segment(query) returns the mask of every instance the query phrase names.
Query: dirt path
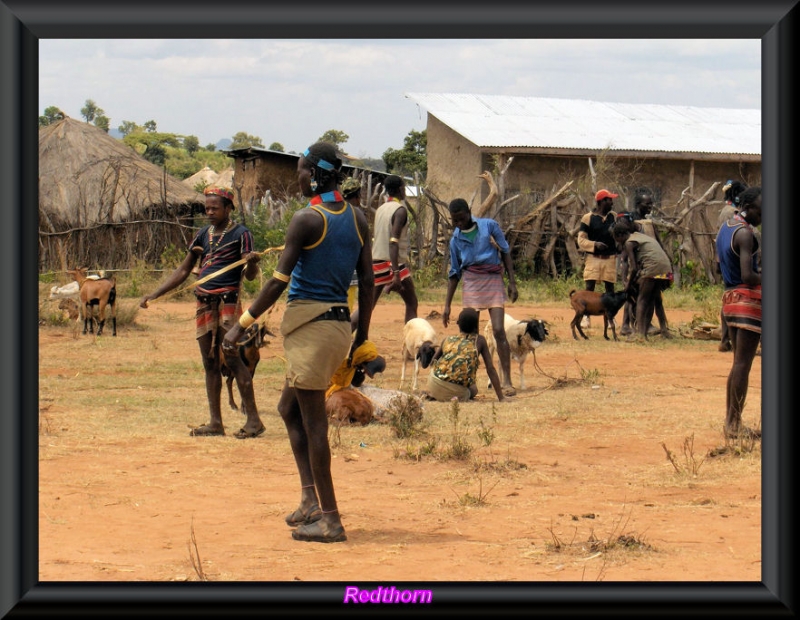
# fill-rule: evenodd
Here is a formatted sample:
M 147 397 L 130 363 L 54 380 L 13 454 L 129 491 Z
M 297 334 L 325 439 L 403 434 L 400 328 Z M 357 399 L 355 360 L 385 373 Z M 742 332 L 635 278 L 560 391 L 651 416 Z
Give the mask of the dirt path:
M 717 352 L 717 342 L 681 339 L 640 344 L 604 341 L 596 319 L 587 342 L 571 339 L 569 307 L 510 307 L 516 318 L 539 317 L 550 322 L 551 337 L 524 366 L 526 388 L 506 403 L 497 403 L 483 381 L 477 402 L 461 405 L 458 415 L 474 451 L 466 461 L 425 456 L 420 442 L 395 438 L 387 424 L 341 429 L 334 447 L 333 477 L 349 541 L 331 546 L 295 542 L 282 518 L 297 505 L 298 482 L 285 431 L 275 409 L 280 388 L 281 338 L 265 347 L 256 376 L 256 395 L 268 431 L 258 439 L 240 441 L 230 436 L 242 422 L 240 413 L 223 410 L 228 436 L 193 439 L 186 428 L 207 421 L 201 365 L 193 338 L 192 302 L 168 302 L 139 313 L 136 321 L 147 329 L 120 328 L 118 338 L 72 337 L 69 328 L 40 328 L 40 459 L 39 568 L 41 581 L 196 581 L 202 576 L 211 581 L 364 581 L 761 581 L 761 447 L 742 455 L 707 456 L 722 443 L 724 389 L 732 354 Z M 371 336 L 389 365 L 373 385 L 397 388 L 402 307 L 390 299 L 376 307 Z M 426 403 L 426 414 L 442 448 L 453 438 L 448 403 Z M 755 358 L 745 416 L 747 424 L 760 424 L 761 359 Z M 693 313 L 667 310 L 673 327 L 690 320 Z M 442 337 L 456 332 L 432 319 Z M 419 316 L 442 308 L 422 303 Z M 490 430 L 490 445 L 480 440 L 479 429 Z M 193 552 L 199 552 L 199 570 L 192 565 Z M 160 403 L 165 397 L 173 403 L 167 411 Z M 269 321 L 278 326 L 279 311 Z

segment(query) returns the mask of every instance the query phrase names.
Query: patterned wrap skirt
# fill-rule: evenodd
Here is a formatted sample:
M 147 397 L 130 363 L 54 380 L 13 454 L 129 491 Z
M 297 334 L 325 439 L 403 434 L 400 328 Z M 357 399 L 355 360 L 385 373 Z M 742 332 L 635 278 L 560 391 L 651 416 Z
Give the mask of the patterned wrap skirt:
M 464 269 L 462 273 L 462 306 L 481 310 L 505 306 L 506 298 L 505 284 L 503 278 L 503 267 L 499 265 L 484 265 L 480 266 L 471 266 Z
M 736 328 L 749 330 L 761 334 L 762 305 L 761 300 L 761 285 L 753 287 L 742 285 L 725 291 L 722 298 L 722 309 L 728 326 Z
M 196 293 L 196 338 L 199 339 L 209 332 L 213 334 L 212 342 L 216 341 L 220 328 L 225 332 L 232 326 L 233 322 L 237 320 L 241 313 L 241 309 L 238 300 L 238 291 L 232 291 L 219 294 Z

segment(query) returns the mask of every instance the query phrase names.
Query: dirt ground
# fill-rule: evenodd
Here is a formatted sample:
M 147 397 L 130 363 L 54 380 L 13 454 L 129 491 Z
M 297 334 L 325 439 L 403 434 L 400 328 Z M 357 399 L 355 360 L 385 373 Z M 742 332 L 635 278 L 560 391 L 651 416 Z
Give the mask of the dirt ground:
M 193 333 L 193 301 L 164 301 L 138 313 L 135 327 L 120 328 L 118 337 L 73 336 L 70 327 L 40 327 L 39 577 L 41 581 L 383 581 L 593 582 L 598 581 L 761 581 L 761 449 L 710 456 L 721 445 L 726 381 L 733 354 L 717 352 L 717 341 L 654 338 L 648 343 L 608 342 L 602 339 L 602 324 L 594 317 L 589 341 L 573 341 L 568 325 L 572 314 L 566 303 L 537 307 L 515 304 L 507 309 L 516 318 L 539 317 L 549 322 L 550 338 L 524 365 L 525 390 L 511 362 L 518 396 L 498 404 L 482 370 L 478 400 L 458 407 L 463 432 L 474 449 L 466 460 L 425 455 L 422 440 L 397 439 L 387 424 L 342 428 L 334 440 L 332 471 L 348 541 L 330 545 L 294 541 L 283 517 L 297 506 L 299 484 L 284 428 L 276 412 L 282 348 L 279 336 L 264 348 L 256 377 L 256 396 L 268 432 L 255 439 L 238 440 L 231 435 L 244 421 L 240 413 L 223 408 L 226 437 L 190 438 L 188 428 L 208 421 L 201 367 Z M 389 364 L 372 385 L 398 387 L 403 307 L 395 298 L 380 301 L 374 315 L 370 338 Z M 425 403 L 425 417 L 443 447 L 454 437 L 450 403 Z M 760 427 L 761 357 L 753 365 L 744 422 Z M 692 319 L 693 311 L 666 309 L 675 332 Z M 454 323 L 445 331 L 439 318 L 430 320 L 443 337 L 457 332 Z M 424 317 L 441 305 L 421 302 L 419 314 Z M 281 307 L 270 316 L 270 326 L 278 328 Z

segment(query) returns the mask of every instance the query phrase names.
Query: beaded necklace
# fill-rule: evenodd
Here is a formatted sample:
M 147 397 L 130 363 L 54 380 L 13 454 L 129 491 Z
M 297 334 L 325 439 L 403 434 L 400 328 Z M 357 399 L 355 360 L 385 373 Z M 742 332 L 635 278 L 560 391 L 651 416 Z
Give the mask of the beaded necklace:
M 204 266 L 206 267 L 213 264 L 213 255 L 219 246 L 222 240 L 229 230 L 232 228 L 233 224 L 232 220 L 229 220 L 228 224 L 219 236 L 216 242 L 214 242 L 215 230 L 215 226 L 212 224 L 209 229 L 209 248 L 208 259 Z
M 741 212 L 737 212 L 731 219 L 735 221 L 741 222 L 747 228 L 753 231 L 754 227 L 746 221 L 744 217 L 741 216 Z
M 313 196 L 308 204 L 313 205 L 317 205 L 322 203 L 335 202 L 339 202 L 344 201 L 339 191 L 335 190 L 321 194 Z

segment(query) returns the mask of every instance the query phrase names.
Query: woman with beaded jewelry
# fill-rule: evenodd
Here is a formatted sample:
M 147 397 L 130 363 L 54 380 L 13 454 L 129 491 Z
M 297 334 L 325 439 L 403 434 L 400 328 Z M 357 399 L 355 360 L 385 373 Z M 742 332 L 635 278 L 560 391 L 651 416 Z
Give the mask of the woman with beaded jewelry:
M 325 395 L 334 374 L 345 359 L 351 359 L 355 351 L 367 341 L 373 306 L 374 283 L 368 222 L 362 211 L 345 202 L 337 188 L 342 162 L 331 143 L 317 142 L 306 150 L 298 161 L 298 182 L 304 196 L 310 198 L 308 205 L 293 214 L 287 229 L 284 246 L 276 270 L 247 310 L 225 336 L 223 347 L 232 352 L 244 330 L 277 301 L 288 285 L 288 300 L 280 328 L 284 341 L 286 377 L 277 408 L 285 424 L 300 479 L 301 493 L 299 507 L 284 518 L 295 540 L 329 543 L 345 541 L 347 537 L 339 515 L 330 468 L 331 462 Z M 358 301 L 359 315 L 356 333 L 352 336 L 347 294 L 354 268 L 358 274 Z M 251 386 L 240 394 L 247 410 L 256 408 Z
M 198 276 L 201 282 L 195 289 L 196 301 L 196 334 L 204 366 L 206 389 L 211 421 L 190 431 L 191 436 L 217 436 L 225 434 L 221 413 L 222 372 L 218 351 L 222 337 L 241 314 L 241 306 L 238 300 L 242 276 L 252 281 L 259 272 L 260 254 L 253 251 L 253 236 L 244 225 L 233 222 L 229 217 L 233 208 L 233 192 L 227 187 L 209 187 L 204 190 L 205 198 L 205 213 L 211 223 L 199 231 L 189 246 L 186 256 L 180 266 L 152 293 L 141 298 L 140 307 L 147 308 L 149 301 L 157 298 L 184 282 L 193 271 L 199 258 Z M 251 383 L 250 373 L 235 351 L 230 356 L 226 354 L 226 363 L 233 373 L 240 391 L 244 383 Z M 244 427 L 234 435 L 238 438 L 255 437 L 265 430 L 256 410 L 246 409 L 247 421 Z M 230 269 L 223 269 L 243 258 L 247 264 Z

